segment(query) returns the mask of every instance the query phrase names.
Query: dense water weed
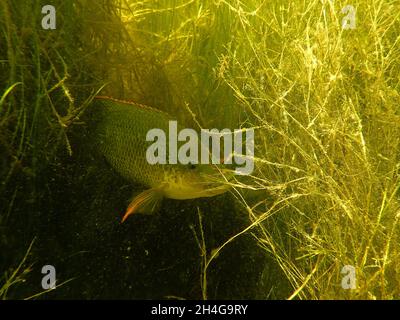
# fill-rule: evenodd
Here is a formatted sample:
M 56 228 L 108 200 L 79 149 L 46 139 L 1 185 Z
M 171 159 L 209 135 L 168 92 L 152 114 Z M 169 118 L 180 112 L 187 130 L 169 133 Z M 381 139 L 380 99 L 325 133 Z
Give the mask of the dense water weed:
M 52 22 L 42 1 L 6 1 L 0 3 L 0 297 L 46 299 L 85 298 L 300 299 L 396 299 L 400 297 L 399 205 L 400 136 L 399 77 L 400 71 L 399 0 L 311 1 L 199 1 L 195 0 L 161 1 L 101 0 L 52 1 L 56 20 Z M 226 181 L 230 191 L 215 197 L 180 201 L 167 198 L 155 215 L 134 215 L 121 225 L 121 218 L 134 189 L 140 192 L 144 186 L 134 185 L 116 172 L 95 148 L 92 129 L 97 124 L 93 98 L 98 95 L 133 101 L 166 112 L 189 128 L 254 128 L 254 171 L 248 176 L 236 176 Z M 57 272 L 56 290 L 47 290 L 43 285 L 42 267 L 51 264 Z

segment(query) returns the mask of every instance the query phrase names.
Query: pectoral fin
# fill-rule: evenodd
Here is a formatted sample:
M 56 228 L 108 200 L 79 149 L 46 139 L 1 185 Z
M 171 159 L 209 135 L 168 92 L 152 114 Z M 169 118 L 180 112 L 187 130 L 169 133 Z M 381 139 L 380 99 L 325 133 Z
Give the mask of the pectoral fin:
M 130 215 L 136 213 L 151 214 L 157 211 L 161 203 L 163 197 L 162 188 L 152 188 L 141 193 L 134 197 L 130 203 L 124 216 L 121 222 L 123 223 Z

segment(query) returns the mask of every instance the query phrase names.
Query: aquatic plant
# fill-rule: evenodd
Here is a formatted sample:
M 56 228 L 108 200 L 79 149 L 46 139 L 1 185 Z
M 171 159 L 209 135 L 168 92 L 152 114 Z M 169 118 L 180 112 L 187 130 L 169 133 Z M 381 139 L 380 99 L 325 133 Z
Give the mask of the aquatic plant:
M 1 270 L 17 264 L 25 254 L 26 247 L 37 234 L 37 259 L 47 254 L 45 241 L 55 240 L 53 258 L 58 261 L 93 250 L 97 253 L 118 252 L 121 256 L 130 256 L 144 248 L 156 250 L 165 239 L 172 241 L 174 232 L 181 234 L 185 241 L 169 243 L 168 248 L 180 247 L 175 254 L 187 258 L 186 266 L 176 270 L 174 265 L 139 254 L 143 266 L 133 266 L 129 259 L 121 260 L 132 268 L 119 283 L 121 288 L 103 289 L 103 296 L 117 296 L 134 271 L 175 272 L 164 277 L 163 291 L 175 297 L 230 298 L 234 297 L 307 299 L 395 299 L 400 293 L 399 209 L 400 135 L 399 83 L 400 65 L 398 0 L 316 1 L 196 1 L 87 1 L 81 0 L 72 2 L 53 1 L 57 11 L 57 30 L 40 29 L 41 1 L 28 6 L 22 2 L 4 1 L 0 2 L 0 222 Z M 209 207 L 198 201 L 181 209 L 168 202 L 163 216 L 137 219 L 119 227 L 117 215 L 129 193 L 115 174 L 92 155 L 87 130 L 90 126 L 92 98 L 100 91 L 105 95 L 134 101 L 167 111 L 189 126 L 208 128 L 255 128 L 255 170 L 252 175 L 231 180 L 231 198 Z M 224 263 L 240 257 L 237 268 L 249 275 L 247 284 L 234 278 Z M 343 289 L 344 266 L 354 266 L 357 289 Z M 39 290 L 24 290 L 19 282 L 16 295 L 26 297 Z M 71 270 L 87 275 L 95 271 L 76 264 Z M 192 283 L 196 289 L 177 289 L 170 283 Z M 345 27 L 351 7 L 355 10 L 355 23 Z M 132 297 L 158 297 L 157 293 L 139 294 L 145 285 Z M 97 296 L 86 286 L 81 295 L 90 298 Z M 97 261 L 99 255 L 89 255 L 86 261 Z M 56 236 L 68 238 L 71 244 L 66 245 Z M 96 247 L 97 242 L 111 244 L 105 248 Z M 73 280 L 63 288 L 74 288 Z M 151 282 L 154 274 L 144 279 Z

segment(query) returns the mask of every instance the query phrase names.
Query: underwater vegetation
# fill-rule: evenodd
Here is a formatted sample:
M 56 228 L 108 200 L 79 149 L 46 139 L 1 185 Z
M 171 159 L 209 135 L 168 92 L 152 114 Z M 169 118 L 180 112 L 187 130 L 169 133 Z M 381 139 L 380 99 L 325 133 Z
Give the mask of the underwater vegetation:
M 400 299 L 400 24 L 400 0 L 224 1 L 173 0 L 167 1 L 99 0 L 52 1 L 56 16 L 55 28 L 42 28 L 44 0 L 18 1 L 0 1 L 0 299 Z M 182 200 L 165 199 L 153 215 L 132 214 L 123 224 L 121 220 L 133 194 L 145 190 L 140 182 L 120 175 L 96 146 L 92 128 L 97 125 L 95 97 L 99 95 L 137 102 L 170 114 L 187 128 L 254 128 L 254 169 L 251 175 L 234 177 L 225 182 L 230 191 L 211 197 Z M 42 282 L 49 265 L 56 269 L 56 290 L 46 289 Z M 131 128 L 140 128 L 138 118 Z

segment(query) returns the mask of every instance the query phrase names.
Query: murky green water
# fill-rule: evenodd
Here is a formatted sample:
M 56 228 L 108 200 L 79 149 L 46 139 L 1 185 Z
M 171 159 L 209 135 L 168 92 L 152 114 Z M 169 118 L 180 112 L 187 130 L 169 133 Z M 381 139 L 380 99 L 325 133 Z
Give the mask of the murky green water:
M 119 1 L 105 1 L 94 6 L 84 1 L 54 3 L 56 23 L 46 31 L 40 23 L 45 15 L 41 13 L 42 3 L 34 0 L 32 9 L 27 3 L 7 1 L 1 5 L 2 38 L 0 83 L 3 93 L 9 84 L 17 83 L 4 97 L 0 139 L 1 157 L 1 252 L 0 267 L 4 281 L 21 279 L 2 294 L 8 298 L 25 298 L 44 291 L 41 286 L 43 265 L 54 265 L 58 288 L 37 297 L 45 299 L 98 298 L 102 299 L 203 298 L 202 275 L 205 256 L 247 226 L 247 218 L 241 214 L 233 196 L 228 193 L 213 198 L 182 201 L 166 199 L 159 213 L 151 216 L 135 215 L 122 225 L 121 217 L 134 190 L 144 189 L 122 178 L 94 148 L 91 134 L 96 112 L 85 100 L 107 83 L 104 92 L 116 97 L 136 99 L 174 114 L 183 121 L 193 121 L 183 106 L 198 99 L 193 108 L 203 107 L 206 113 L 196 120 L 220 126 L 233 120 L 230 113 L 217 117 L 211 112 L 219 102 L 229 106 L 232 95 L 223 96 L 215 81 L 207 83 L 212 74 L 200 74 L 211 70 L 213 64 L 201 66 L 205 61 L 184 61 L 185 66 L 161 62 L 160 58 L 177 59 L 172 55 L 181 53 L 166 45 L 163 52 L 137 52 L 150 49 L 154 40 L 147 41 L 141 33 L 132 33 L 133 39 L 128 40 L 118 19 L 128 19 L 126 11 L 120 13 L 112 6 Z M 249 233 L 227 246 L 207 270 L 207 298 L 238 299 L 263 297 L 267 278 L 265 274 L 266 256 Z M 175 23 L 173 16 L 166 12 L 164 21 L 152 15 L 144 21 L 164 35 Z M 217 61 L 212 51 L 223 44 L 207 44 L 205 39 L 202 56 L 211 56 Z M 186 82 L 187 87 L 175 87 L 174 78 Z M 14 278 L 12 273 L 27 253 L 26 257 Z M 206 252 L 199 247 L 202 234 Z M 212 98 L 219 91 L 218 98 Z
M 398 1 L 360 0 L 349 3 L 337 1 L 168 1 L 100 0 L 53 1 L 50 8 L 42 0 L 22 1 L 2 0 L 0 4 L 0 299 L 36 298 L 41 299 L 287 299 L 395 299 L 399 297 L 399 238 L 400 135 L 399 82 L 400 66 Z M 153 215 L 134 214 L 123 224 L 121 219 L 134 193 L 144 190 L 143 186 L 120 175 L 95 146 L 93 135 L 97 122 L 97 111 L 92 100 L 97 95 L 133 101 L 169 113 L 185 128 L 254 129 L 254 170 L 251 174 L 230 180 L 231 191 L 213 197 L 190 200 L 164 199 L 159 212 Z M 54 267 L 57 283 L 56 290 L 45 291 L 47 272 L 41 272 L 46 264 Z M 353 270 L 357 285 L 350 288 L 343 284 L 343 270 Z

